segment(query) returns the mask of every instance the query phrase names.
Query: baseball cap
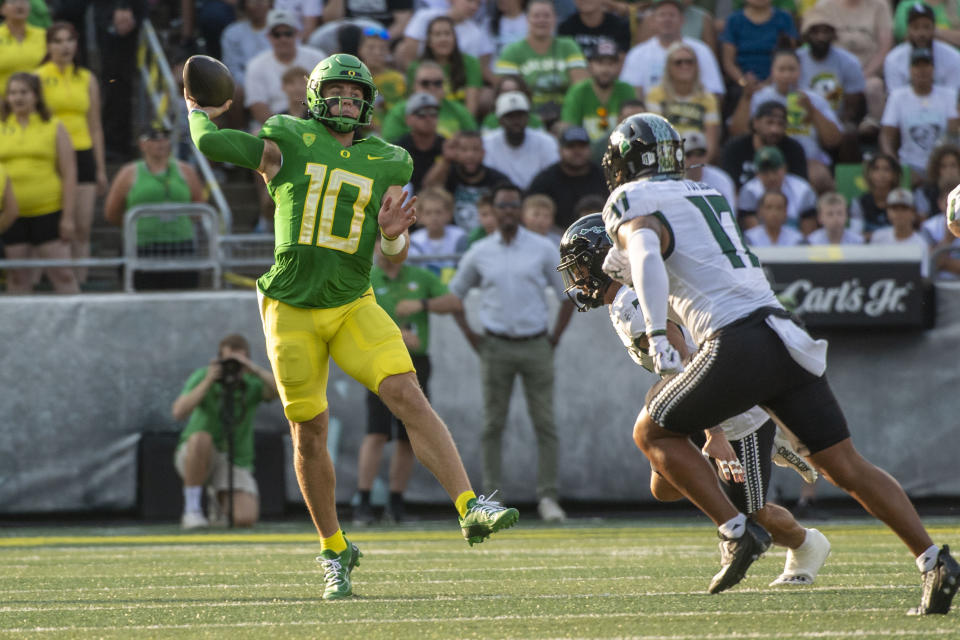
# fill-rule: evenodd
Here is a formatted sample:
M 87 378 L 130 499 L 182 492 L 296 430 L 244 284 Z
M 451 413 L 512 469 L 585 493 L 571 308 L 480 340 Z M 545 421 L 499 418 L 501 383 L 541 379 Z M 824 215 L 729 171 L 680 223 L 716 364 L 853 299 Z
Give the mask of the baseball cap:
M 684 137 L 684 152 L 689 153 L 695 151 L 707 151 L 707 140 L 704 134 L 698 131 L 691 131 Z
M 924 47 L 916 47 L 911 49 L 910 60 L 911 64 L 922 61 L 933 62 L 933 53 L 932 49 Z
M 907 22 L 908 24 L 918 17 L 925 17 L 936 23 L 934 11 L 930 6 L 922 2 L 914 2 L 910 7 L 907 13 Z
M 518 111 L 529 112 L 530 108 L 529 102 L 525 94 L 519 91 L 509 91 L 503 93 L 497 97 L 495 105 L 495 112 L 497 119 L 509 113 Z
M 588 134 L 584 128 L 577 126 L 572 126 L 563 130 L 559 137 L 559 143 L 562 145 L 581 143 L 588 144 L 591 142 Z
M 754 114 L 753 118 L 759 118 L 775 114 L 779 115 L 786 116 L 786 106 L 777 100 L 769 100 L 760 104 Z
M 807 10 L 803 15 L 803 17 L 801 33 L 805 34 L 809 30 L 814 26 L 823 25 L 828 26 L 835 30 L 837 29 L 824 12 L 817 9 L 816 5 Z
M 754 164 L 758 172 L 768 170 L 776 170 L 786 165 L 785 159 L 782 153 L 777 147 L 767 146 L 757 151 L 754 158 Z
M 171 134 L 171 130 L 165 126 L 162 122 L 156 121 L 148 124 L 141 129 L 139 137 L 142 140 L 152 140 L 164 138 L 169 138 Z
M 605 58 L 615 58 L 619 57 L 620 50 L 616 42 L 608 38 L 600 37 L 593 46 L 587 48 L 585 57 L 589 60 Z
M 895 206 L 914 207 L 914 198 L 912 193 L 907 189 L 901 187 L 893 190 L 889 193 L 886 202 L 887 207 Z
M 436 98 L 431 94 L 423 92 L 417 92 L 410 96 L 406 102 L 405 111 L 405 115 L 411 115 L 424 108 L 430 108 L 439 109 L 439 104 Z
M 268 14 L 266 23 L 266 27 L 268 32 L 278 26 L 284 25 L 292 27 L 297 30 L 301 29 L 300 21 L 293 13 L 280 9 L 271 9 Z

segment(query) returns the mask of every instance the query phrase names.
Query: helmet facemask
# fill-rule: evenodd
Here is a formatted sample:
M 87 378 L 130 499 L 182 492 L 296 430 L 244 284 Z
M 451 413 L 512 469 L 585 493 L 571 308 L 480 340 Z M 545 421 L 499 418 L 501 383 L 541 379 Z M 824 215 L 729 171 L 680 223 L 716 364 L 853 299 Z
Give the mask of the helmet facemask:
M 339 96 L 322 97 L 322 89 L 324 82 L 311 80 L 307 90 L 307 100 L 308 110 L 311 116 L 339 133 L 346 133 L 371 124 L 374 106 L 369 88 L 361 83 L 355 83 L 362 87 L 364 98 L 354 98 Z M 337 114 L 343 113 L 344 103 L 352 102 L 359 105 L 359 113 L 357 118 L 341 115 L 331 115 L 335 105 Z
M 566 252 L 557 268 L 561 275 L 565 287 L 564 291 L 580 312 L 584 312 L 604 305 L 604 298 L 608 286 L 612 280 L 599 269 L 610 246 L 601 247 L 593 246 L 585 240 L 578 240 L 574 249 L 570 252 Z
M 346 133 L 371 124 L 378 92 L 368 68 L 357 57 L 347 54 L 335 54 L 320 62 L 313 70 L 307 82 L 306 98 L 309 115 L 338 133 Z M 343 96 L 323 96 L 323 88 L 330 83 L 347 83 L 359 86 L 362 92 L 362 99 Z M 358 117 L 342 116 L 344 104 L 352 102 L 359 105 Z M 334 110 L 339 115 L 332 115 Z

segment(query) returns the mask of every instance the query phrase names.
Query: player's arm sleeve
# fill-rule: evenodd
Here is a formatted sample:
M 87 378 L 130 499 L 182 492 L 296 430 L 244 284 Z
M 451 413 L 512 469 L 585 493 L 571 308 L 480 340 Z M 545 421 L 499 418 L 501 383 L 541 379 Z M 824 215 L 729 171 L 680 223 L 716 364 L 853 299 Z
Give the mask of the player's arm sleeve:
M 255 170 L 260 166 L 265 143 L 262 139 L 241 131 L 229 129 L 219 130 L 206 113 L 201 110 L 195 110 L 190 113 L 189 118 L 191 137 L 198 149 L 209 159 L 220 162 L 227 162 L 250 169 Z
M 645 226 L 635 231 L 630 235 L 627 246 L 631 265 L 631 272 L 641 311 L 645 320 L 647 335 L 651 337 L 658 335 L 666 335 L 666 328 L 669 284 L 666 269 L 660 251 L 660 240 L 657 232 Z

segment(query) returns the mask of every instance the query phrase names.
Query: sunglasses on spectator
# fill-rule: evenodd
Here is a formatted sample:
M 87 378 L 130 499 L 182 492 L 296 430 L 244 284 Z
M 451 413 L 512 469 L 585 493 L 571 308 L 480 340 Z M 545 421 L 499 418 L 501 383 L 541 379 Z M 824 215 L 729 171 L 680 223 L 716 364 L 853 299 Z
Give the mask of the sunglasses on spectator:
M 522 206 L 522 202 L 518 200 L 514 201 L 496 202 L 494 204 L 495 208 L 503 210 L 512 209 L 520 209 Z
M 692 58 L 676 58 L 671 61 L 671 65 L 678 66 L 692 66 L 696 64 L 696 59 Z
M 271 36 L 278 39 L 281 38 L 293 38 L 296 34 L 295 30 L 288 29 L 286 30 L 275 30 L 271 31 Z
M 367 37 L 372 37 L 374 36 L 384 40 L 389 40 L 390 38 L 389 34 L 387 30 L 374 27 L 367 27 L 363 29 L 363 35 Z
M 430 80 L 428 79 L 423 79 L 418 82 L 419 86 L 430 87 L 443 87 L 444 81 L 441 79 Z
M 413 113 L 414 116 L 420 118 L 438 118 L 438 110 L 431 108 L 419 110 Z
M 169 139 L 170 135 L 168 132 L 159 130 L 151 131 L 141 135 L 141 140 L 165 140 Z

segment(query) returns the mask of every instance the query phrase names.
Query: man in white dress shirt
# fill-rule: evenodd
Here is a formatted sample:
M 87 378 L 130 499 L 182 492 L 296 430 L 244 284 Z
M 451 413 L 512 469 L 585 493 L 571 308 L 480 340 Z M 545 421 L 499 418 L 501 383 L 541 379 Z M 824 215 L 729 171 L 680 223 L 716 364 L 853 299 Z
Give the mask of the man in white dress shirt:
M 520 226 L 522 193 L 515 185 L 504 183 L 494 187 L 492 193 L 493 205 L 498 224 L 497 231 L 473 244 L 463 257 L 448 289 L 463 300 L 473 287 L 481 291 L 480 319 L 484 334 L 477 334 L 471 329 L 462 313 L 454 315 L 466 337 L 480 357 L 485 417 L 482 439 L 483 461 L 483 486 L 491 490 L 501 485 L 501 444 L 516 376 L 521 375 L 530 418 L 537 439 L 537 484 L 538 512 L 543 520 L 561 521 L 566 517 L 558 502 L 557 463 L 557 437 L 554 416 L 554 348 L 568 323 L 574 307 L 563 295 L 564 287 L 556 266 L 559 261 L 558 245 Z M 549 314 L 545 290 L 550 287 L 562 301 L 553 331 L 548 334 Z

